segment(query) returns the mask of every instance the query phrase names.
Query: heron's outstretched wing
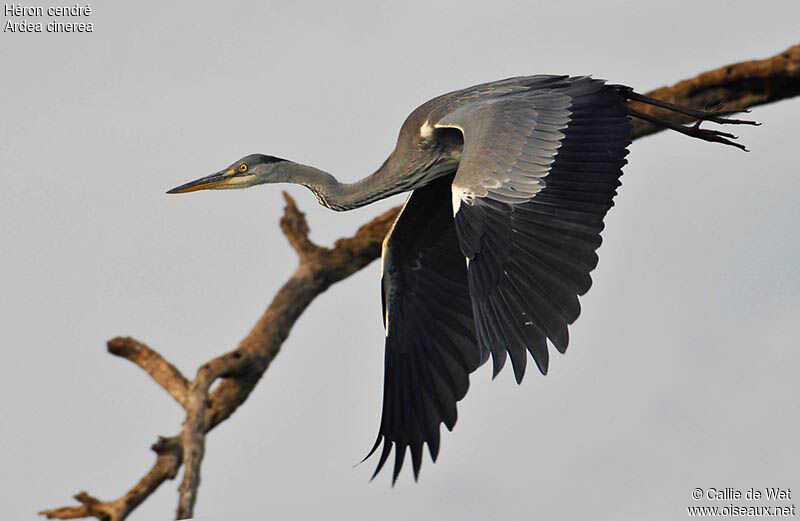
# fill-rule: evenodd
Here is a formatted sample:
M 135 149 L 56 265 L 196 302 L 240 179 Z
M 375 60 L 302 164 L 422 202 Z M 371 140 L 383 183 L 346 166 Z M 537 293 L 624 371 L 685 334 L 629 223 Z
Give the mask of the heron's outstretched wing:
M 450 186 L 453 176 L 449 175 L 413 192 L 384 242 L 382 285 L 384 320 L 386 331 L 384 389 L 382 415 L 378 437 L 367 458 L 383 444 L 375 475 L 382 469 L 394 446 L 395 454 L 393 481 L 398 477 L 407 449 L 410 450 L 415 480 L 420 469 L 423 447 L 427 443 L 431 457 L 435 461 L 439 450 L 440 422 L 451 430 L 456 422 L 456 403 L 466 394 L 469 384 L 468 375 L 481 364 L 480 354 L 475 337 L 465 262 L 459 249 L 450 206 Z
M 434 123 L 435 127 L 459 127 L 465 138 L 460 164 L 452 186 L 453 211 L 460 247 L 469 264 L 468 275 L 477 336 L 483 352 L 491 351 L 495 375 L 500 370 L 509 354 L 517 381 L 522 381 L 528 349 L 542 374 L 548 367 L 547 338 L 562 353 L 568 346 L 568 327 L 581 313 L 577 296 L 587 292 L 591 284 L 590 271 L 596 267 L 604 216 L 613 203 L 630 141 L 630 124 L 625 102 L 617 93 L 617 88 L 589 78 L 553 77 L 544 87 L 463 103 Z

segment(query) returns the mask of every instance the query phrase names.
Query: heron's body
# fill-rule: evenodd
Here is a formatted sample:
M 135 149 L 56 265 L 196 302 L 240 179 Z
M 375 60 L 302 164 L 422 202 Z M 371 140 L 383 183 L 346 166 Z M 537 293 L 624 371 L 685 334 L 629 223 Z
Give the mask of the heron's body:
M 630 141 L 631 115 L 653 119 L 629 109 L 625 99 L 638 96 L 629 89 L 586 77 L 534 76 L 513 78 L 470 87 L 434 98 L 414 110 L 402 125 L 396 147 L 376 173 L 352 184 L 343 184 L 322 170 L 258 153 L 241 159 L 228 169 L 169 191 L 174 193 L 206 188 L 237 188 L 263 183 L 288 182 L 307 186 L 323 205 L 334 210 L 350 210 L 401 192 L 412 193 L 384 242 L 381 286 L 386 334 L 383 410 L 378 437 L 370 455 L 382 446 L 376 474 L 395 450 L 394 479 L 398 475 L 408 448 L 416 478 L 426 443 L 434 461 L 438 455 L 441 423 L 451 430 L 456 422 L 456 404 L 467 392 L 470 374 L 491 356 L 495 376 L 509 357 L 518 383 L 524 376 L 529 352 L 541 374 L 548 368 L 548 341 L 563 354 L 568 344 L 568 327 L 580 314 L 579 296 L 589 290 L 605 214 L 613 203 Z M 731 144 L 728 134 L 697 128 L 670 127 L 706 140 Z M 722 123 L 743 123 L 672 106 L 668 108 Z M 644 103 L 665 104 L 645 98 Z

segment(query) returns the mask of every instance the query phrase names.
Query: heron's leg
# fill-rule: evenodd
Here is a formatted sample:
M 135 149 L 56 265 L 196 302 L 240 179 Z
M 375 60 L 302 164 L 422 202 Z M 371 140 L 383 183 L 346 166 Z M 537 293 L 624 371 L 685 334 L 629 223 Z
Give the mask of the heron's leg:
M 744 145 L 730 141 L 738 138 L 734 135 L 729 133 L 703 128 L 700 127 L 700 121 L 696 124 L 692 126 L 686 126 L 676 123 L 654 116 L 636 111 L 635 109 L 628 108 L 630 115 L 676 131 L 691 137 L 699 138 L 706 141 L 719 143 L 733 146 L 745 151 L 748 151 Z M 722 121 L 724 123 L 730 121 Z
M 620 90 L 620 95 L 626 99 L 635 101 L 669 110 L 690 116 L 696 118 L 700 121 L 710 121 L 721 124 L 736 124 L 759 125 L 759 123 L 749 120 L 744 120 L 721 117 L 707 110 L 696 110 L 646 96 L 636 92 L 629 88 L 624 88 Z M 718 106 L 724 105 L 724 101 L 722 100 L 714 105 Z M 749 110 L 743 110 L 742 112 L 749 112 Z

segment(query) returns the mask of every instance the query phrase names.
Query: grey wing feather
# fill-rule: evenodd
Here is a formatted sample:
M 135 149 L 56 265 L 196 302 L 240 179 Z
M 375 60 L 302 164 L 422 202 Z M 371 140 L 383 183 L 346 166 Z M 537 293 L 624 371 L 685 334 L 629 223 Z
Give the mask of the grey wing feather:
M 630 123 L 625 103 L 615 86 L 586 77 L 570 78 L 553 76 L 514 80 L 514 88 L 504 87 L 499 95 L 490 91 L 477 99 L 448 104 L 450 111 L 431 121 L 434 127 L 455 127 L 463 132 L 464 144 L 459 167 L 452 186 L 453 209 L 460 248 L 469 261 L 468 277 L 477 336 L 483 353 L 491 351 L 495 375 L 510 356 L 517 382 L 522 380 L 529 351 L 543 374 L 548 370 L 547 339 L 562 353 L 568 344 L 568 327 L 580 314 L 578 299 L 591 285 L 590 271 L 595 268 L 604 216 L 613 203 L 630 139 Z
M 470 103 L 463 104 L 436 122 L 435 127 L 458 127 L 466 135 L 459 169 L 453 186 L 457 193 L 466 197 L 489 197 L 500 202 L 516 203 L 530 199 L 545 186 L 543 179 L 547 174 L 564 137 L 563 131 L 569 123 L 572 97 L 558 88 L 564 77 L 554 77 L 552 82 L 543 82 L 528 90 L 496 95 Z M 603 82 L 580 77 L 572 86 L 580 86 L 582 91 L 589 94 L 602 88 Z

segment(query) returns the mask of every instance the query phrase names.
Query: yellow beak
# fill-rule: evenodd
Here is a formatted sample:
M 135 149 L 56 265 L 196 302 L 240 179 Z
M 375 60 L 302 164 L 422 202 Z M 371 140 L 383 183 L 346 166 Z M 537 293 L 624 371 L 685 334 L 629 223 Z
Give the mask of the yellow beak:
M 237 184 L 237 179 L 236 172 L 233 168 L 228 170 L 215 173 L 184 184 L 167 191 L 168 194 L 185 193 L 201 190 L 212 189 L 218 189 L 227 187 L 232 184 Z

